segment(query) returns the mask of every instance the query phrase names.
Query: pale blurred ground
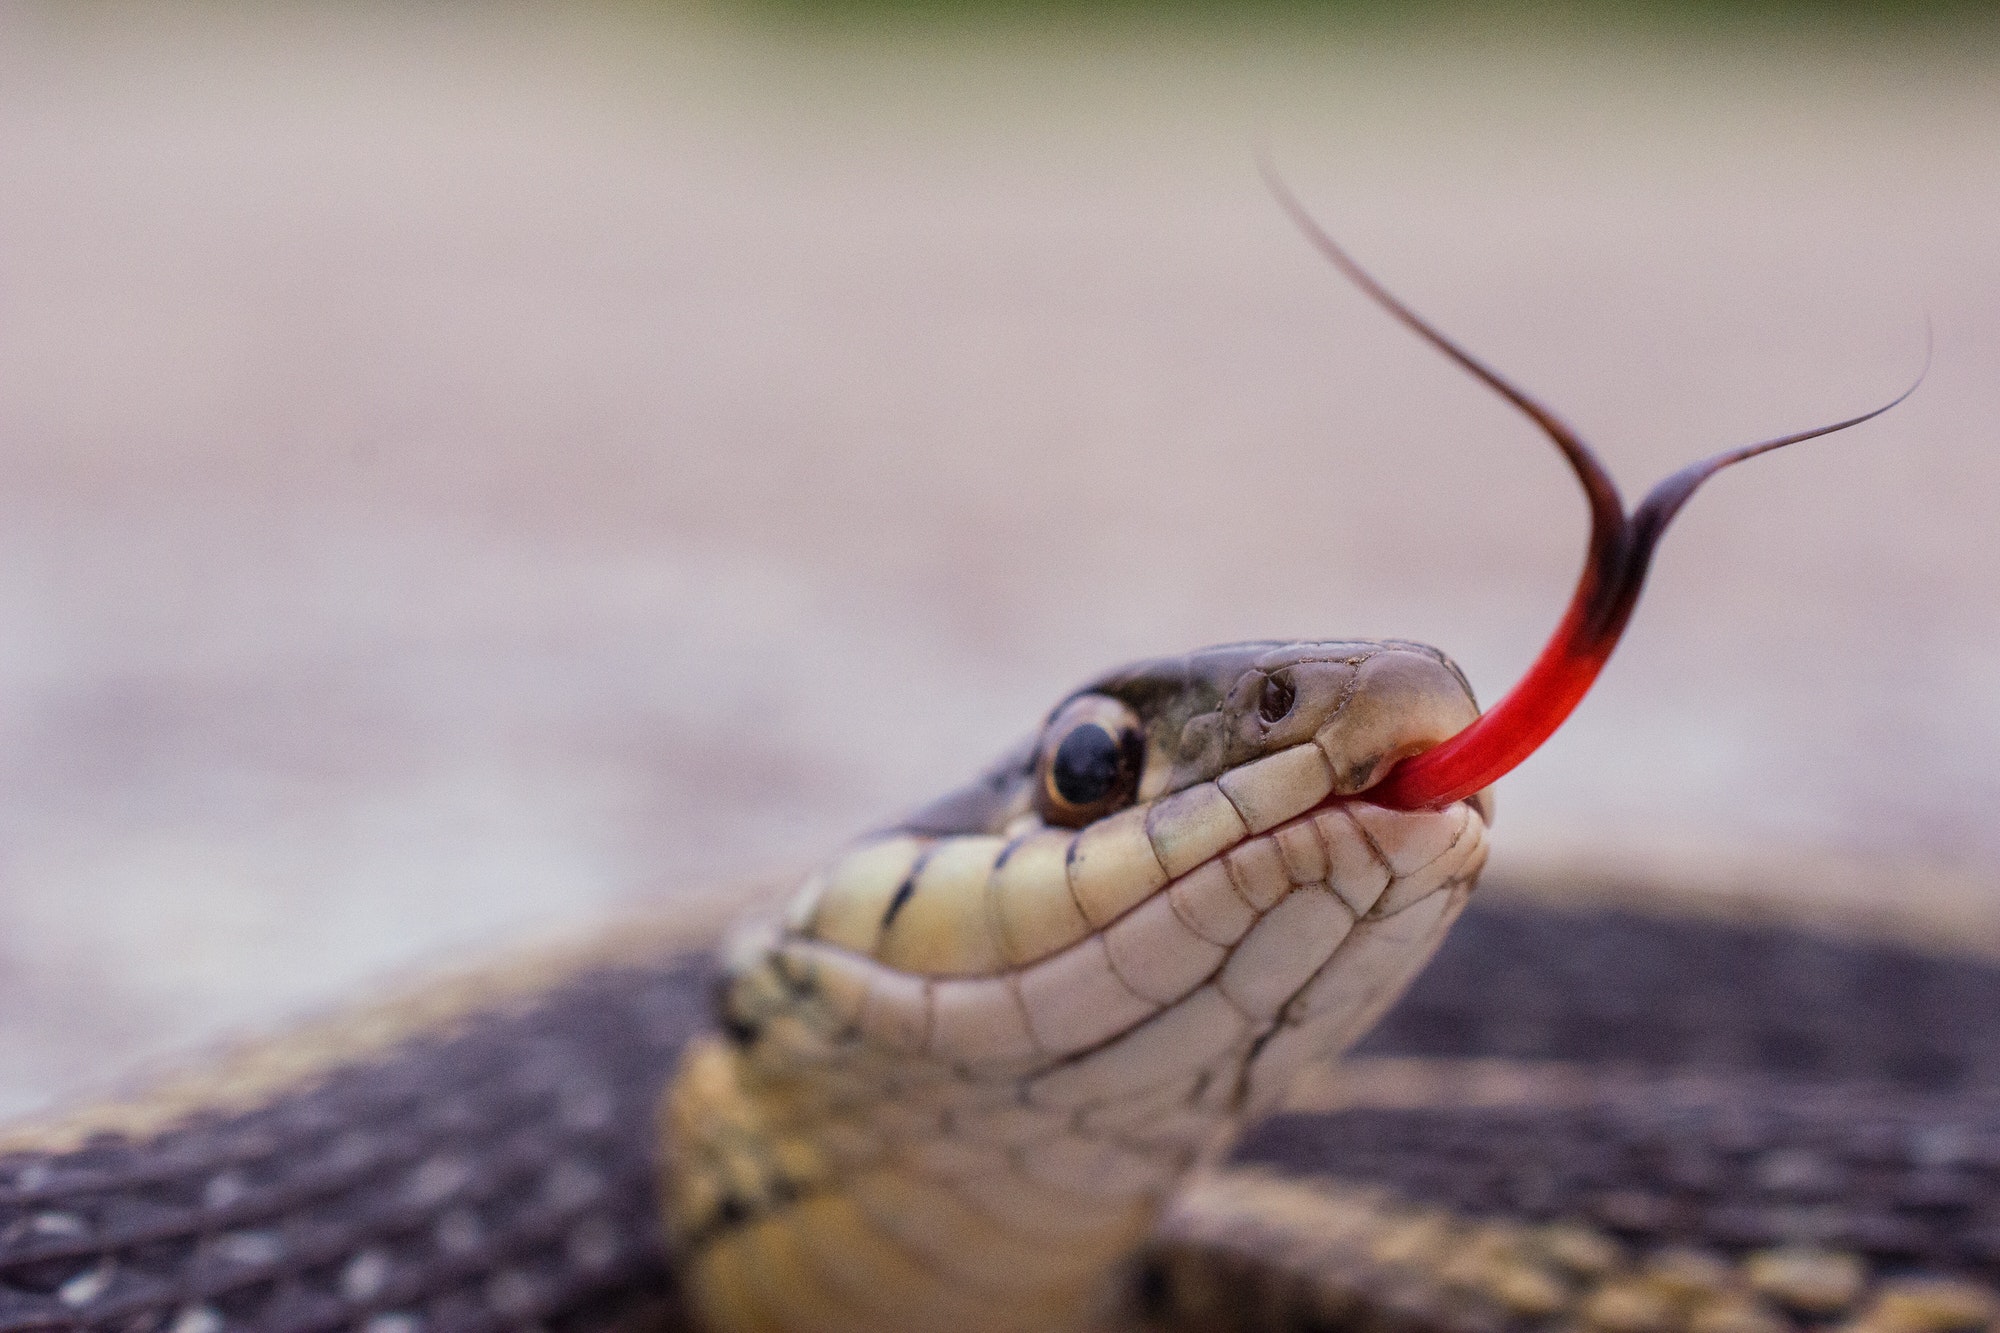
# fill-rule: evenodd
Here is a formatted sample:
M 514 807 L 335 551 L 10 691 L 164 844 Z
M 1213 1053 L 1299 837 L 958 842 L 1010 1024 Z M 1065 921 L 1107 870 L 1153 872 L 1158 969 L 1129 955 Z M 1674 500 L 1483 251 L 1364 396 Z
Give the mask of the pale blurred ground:
M 1259 189 L 1251 159 L 1263 138 L 1334 230 L 1412 301 L 1570 414 L 1635 490 L 1696 453 L 1866 409 L 1903 387 L 1934 319 L 1936 363 L 1922 392 L 1884 421 L 1733 473 L 1697 501 L 1668 544 L 1628 642 L 1572 726 L 1502 788 L 1500 842 L 1513 863 L 1914 866 L 1986 911 L 2000 891 L 2000 88 L 1993 43 L 1766 38 L 1719 44 L 1627 34 L 1324 32 L 802 33 L 655 8 L 229 9 L 0 4 L 0 1109 L 23 1107 L 194 1039 L 348 993 L 383 971 L 655 895 L 788 870 L 848 834 L 971 773 L 1078 679 L 1120 659 L 1246 636 L 1397 634 L 1450 648 L 1488 698 L 1516 676 L 1558 614 L 1581 549 L 1582 507 L 1545 443 L 1330 277 Z

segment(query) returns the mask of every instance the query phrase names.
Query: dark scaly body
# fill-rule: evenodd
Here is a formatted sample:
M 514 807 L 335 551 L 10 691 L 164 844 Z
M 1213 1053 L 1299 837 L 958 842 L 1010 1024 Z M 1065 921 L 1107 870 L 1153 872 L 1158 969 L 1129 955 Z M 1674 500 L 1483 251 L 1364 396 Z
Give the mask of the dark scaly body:
M 2000 965 L 1896 942 L 1820 935 L 1789 924 L 1649 913 L 1644 904 L 1559 907 L 1489 887 L 1468 909 L 1432 966 L 1357 1054 L 1388 1076 L 1376 1105 L 1286 1113 L 1253 1132 L 1237 1159 L 1274 1172 L 1381 1186 L 1407 1201 L 1477 1216 L 1575 1222 L 1615 1237 L 1633 1263 L 1648 1251 L 1695 1244 L 1732 1261 L 1803 1240 L 1864 1259 L 1871 1284 L 1915 1272 L 2000 1284 L 2000 1025 Z M 682 1045 L 710 1025 L 711 959 L 666 943 L 657 957 L 580 962 L 531 989 L 274 1091 L 258 1109 L 187 1115 L 152 1132 L 38 1152 L 18 1133 L 0 1163 L 0 1330 L 69 1329 L 423 1329 L 682 1327 L 658 1222 L 653 1102 Z M 1412 1328 L 1489 1323 L 1493 1312 L 1375 1272 L 1319 1271 L 1294 1238 L 1237 1229 L 1223 1238 L 1175 1217 L 1137 1293 L 1195 1302 L 1200 1274 L 1236 1293 L 1230 1325 L 1209 1309 L 1190 1326 L 1284 1328 L 1373 1301 Z M 1412 1069 L 1477 1060 L 1485 1082 L 1411 1079 Z

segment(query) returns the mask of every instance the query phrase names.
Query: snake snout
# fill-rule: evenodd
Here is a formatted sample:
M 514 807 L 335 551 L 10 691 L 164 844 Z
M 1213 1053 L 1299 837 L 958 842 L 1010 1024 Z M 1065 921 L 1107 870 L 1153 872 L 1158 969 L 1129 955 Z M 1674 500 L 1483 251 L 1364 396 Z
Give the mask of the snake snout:
M 1477 721 L 1479 710 L 1464 676 L 1444 654 L 1425 645 L 1390 640 L 1356 652 L 1354 645 L 1301 643 L 1270 652 L 1232 690 L 1218 714 L 1230 720 L 1235 762 L 1216 779 L 1254 833 L 1321 806 L 1351 800 L 1368 801 L 1368 793 L 1404 760 L 1439 745 Z M 1472 801 L 1481 816 L 1490 822 L 1490 803 L 1481 792 Z M 1287 705 L 1275 720 L 1268 705 L 1274 695 Z

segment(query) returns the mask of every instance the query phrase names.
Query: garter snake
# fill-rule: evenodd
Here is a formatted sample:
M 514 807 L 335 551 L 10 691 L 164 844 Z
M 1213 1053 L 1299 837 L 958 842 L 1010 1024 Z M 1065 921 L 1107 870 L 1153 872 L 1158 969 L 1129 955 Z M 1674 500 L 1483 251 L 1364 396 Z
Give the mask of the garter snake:
M 1568 428 L 1384 294 L 1308 221 L 1311 239 L 1395 315 L 1533 416 L 1565 452 L 1592 501 L 1592 548 L 1571 614 L 1521 686 L 1484 715 L 1449 659 L 1416 643 L 1317 640 L 1229 645 L 1111 671 L 1059 701 L 1032 738 L 961 790 L 853 842 L 711 952 L 716 922 L 689 911 L 623 927 L 593 945 L 475 974 L 245 1050 L 209 1069 L 0 1137 L 0 1333 L 69 1328 L 169 1333 L 356 1328 L 381 1333 L 484 1329 L 1053 1330 L 1124 1326 L 1769 1333 L 1800 1326 L 1950 1332 L 1991 1326 L 2000 1308 L 2000 966 L 1963 956 L 1631 901 L 1473 900 L 1493 810 L 1485 789 L 1561 723 L 1616 642 L 1665 523 L 1701 480 L 1727 463 L 1823 430 L 1730 452 L 1671 477 L 1628 520 L 1607 476 Z M 1378 1024 L 1337 1096 L 1296 1087 Z M 1440 947 L 1439 965 L 1390 1009 Z

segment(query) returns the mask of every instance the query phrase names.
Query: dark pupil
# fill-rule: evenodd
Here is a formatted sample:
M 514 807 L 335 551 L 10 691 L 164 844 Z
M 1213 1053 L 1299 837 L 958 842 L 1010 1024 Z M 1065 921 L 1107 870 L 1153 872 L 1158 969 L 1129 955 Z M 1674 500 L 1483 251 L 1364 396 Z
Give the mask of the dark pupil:
M 1054 756 L 1051 771 L 1056 792 L 1072 805 L 1087 806 L 1103 801 L 1120 783 L 1123 757 L 1119 743 L 1103 726 L 1086 722 L 1076 727 L 1063 739 Z

